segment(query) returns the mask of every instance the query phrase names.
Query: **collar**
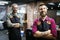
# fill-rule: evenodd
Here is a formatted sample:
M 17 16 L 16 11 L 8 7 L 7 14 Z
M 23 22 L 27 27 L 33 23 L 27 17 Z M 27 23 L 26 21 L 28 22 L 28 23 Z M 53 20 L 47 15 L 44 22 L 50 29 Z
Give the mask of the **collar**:
M 50 20 L 49 19 L 49 17 L 47 15 L 43 20 L 44 21 Z M 40 16 L 39 20 L 42 21 L 42 19 Z

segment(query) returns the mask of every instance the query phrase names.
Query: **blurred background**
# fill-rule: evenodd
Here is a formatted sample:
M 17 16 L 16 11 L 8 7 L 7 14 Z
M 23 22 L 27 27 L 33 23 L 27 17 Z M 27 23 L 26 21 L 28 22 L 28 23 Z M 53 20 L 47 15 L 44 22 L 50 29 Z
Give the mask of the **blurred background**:
M 55 19 L 56 25 L 58 27 L 56 27 L 59 35 L 60 35 L 60 31 L 59 33 L 60 29 L 59 30 L 60 26 L 60 0 L 0 0 L 0 34 L 1 32 L 0 36 L 0 40 L 8 40 L 8 32 L 6 31 L 9 31 L 5 29 L 3 25 L 3 22 L 6 21 L 6 15 L 12 12 L 11 5 L 13 3 L 17 3 L 19 5 L 19 9 L 18 12 L 20 16 L 21 19 L 20 19 L 22 27 L 21 27 L 24 32 L 26 29 L 31 29 L 33 22 L 33 20 L 39 17 L 38 8 L 39 3 L 42 2 L 46 3 L 46 4 L 48 8 L 48 15 L 53 18 Z M 60 36 L 57 37 L 59 37 L 60 39 Z

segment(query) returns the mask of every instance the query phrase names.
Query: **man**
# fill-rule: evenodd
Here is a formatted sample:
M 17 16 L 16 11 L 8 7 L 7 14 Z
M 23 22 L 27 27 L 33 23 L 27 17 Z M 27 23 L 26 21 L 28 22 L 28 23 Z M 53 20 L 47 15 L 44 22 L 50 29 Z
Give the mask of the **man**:
M 34 21 L 32 29 L 33 35 L 36 39 L 37 37 L 37 40 L 55 40 L 57 36 L 56 25 L 54 19 L 51 18 L 47 16 L 47 9 L 48 9 L 46 5 L 44 3 L 40 3 L 39 7 L 38 8 L 39 14 L 40 12 L 40 17 Z
M 9 29 L 8 28 L 9 36 L 9 40 L 21 40 L 20 29 L 20 25 L 21 27 L 20 22 L 20 17 L 19 17 L 17 12 L 18 8 L 18 5 L 14 3 L 13 5 L 12 3 L 12 13 L 8 14 L 10 15 L 7 14 L 7 22 Z

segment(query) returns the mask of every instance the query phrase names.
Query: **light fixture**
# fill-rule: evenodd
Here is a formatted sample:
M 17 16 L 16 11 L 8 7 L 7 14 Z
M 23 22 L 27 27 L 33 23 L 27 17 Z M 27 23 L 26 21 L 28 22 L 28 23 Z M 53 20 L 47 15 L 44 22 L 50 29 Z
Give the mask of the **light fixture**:
M 50 5 L 56 5 L 53 3 L 47 3 Z
M 0 5 L 3 5 L 8 4 L 8 1 L 0 1 Z
M 50 8 L 53 9 L 53 7 Z
M 59 2 L 58 7 L 60 7 L 60 3 Z

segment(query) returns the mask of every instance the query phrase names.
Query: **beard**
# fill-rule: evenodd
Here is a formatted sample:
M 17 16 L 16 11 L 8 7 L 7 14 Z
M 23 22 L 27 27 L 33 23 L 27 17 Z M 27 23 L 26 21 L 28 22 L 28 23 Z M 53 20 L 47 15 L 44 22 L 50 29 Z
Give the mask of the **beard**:
M 17 10 L 13 10 L 13 13 L 17 13 Z
M 48 14 L 46 13 L 40 13 L 41 18 L 42 17 L 44 17 Z

